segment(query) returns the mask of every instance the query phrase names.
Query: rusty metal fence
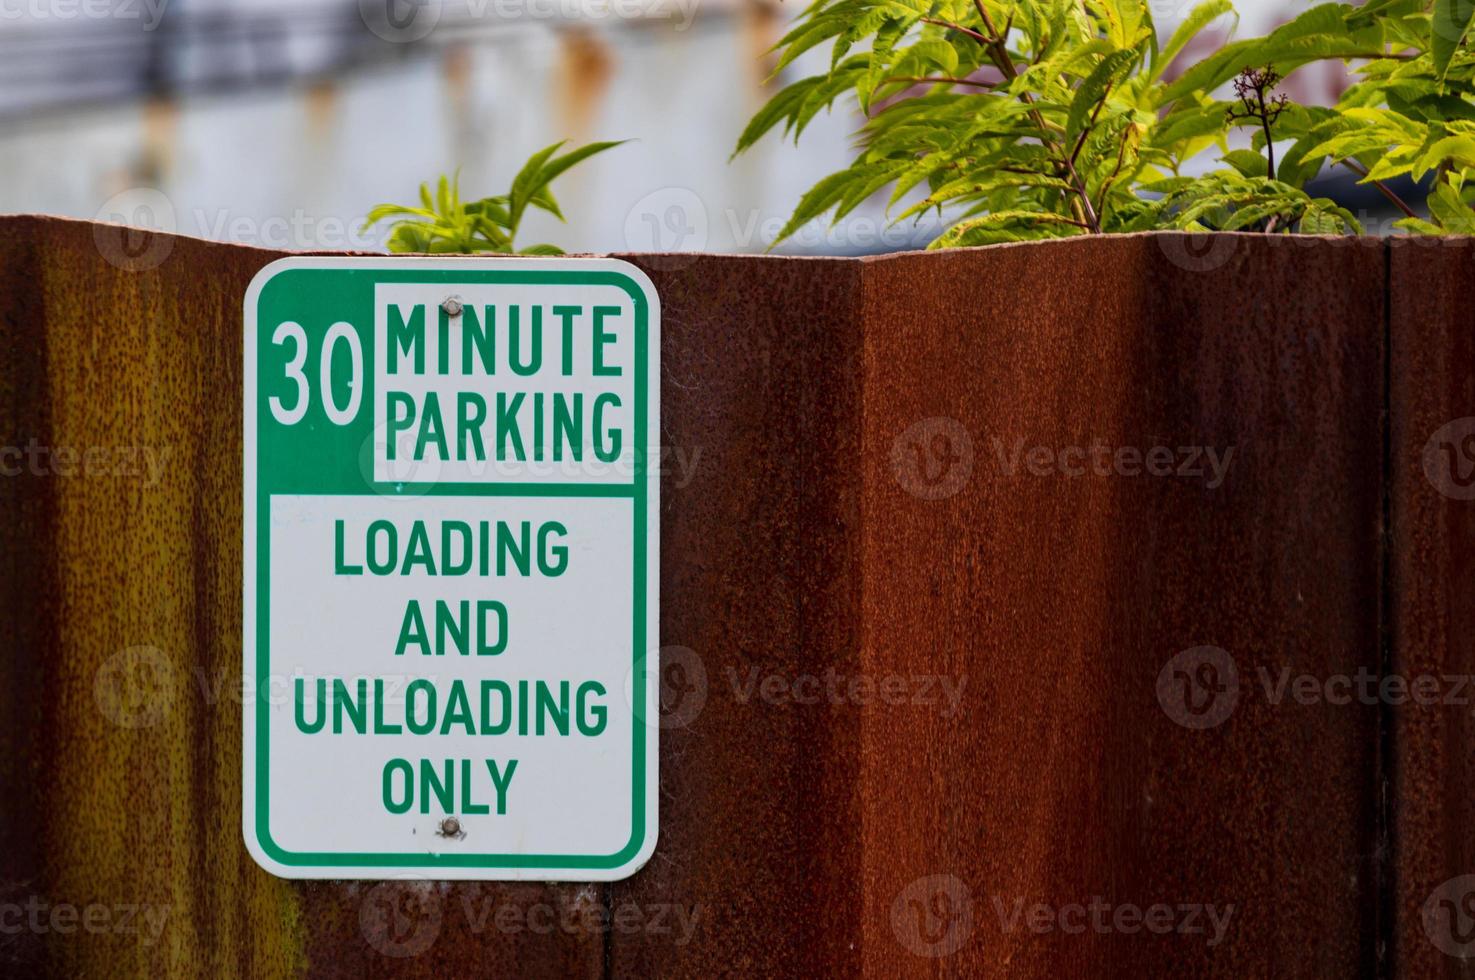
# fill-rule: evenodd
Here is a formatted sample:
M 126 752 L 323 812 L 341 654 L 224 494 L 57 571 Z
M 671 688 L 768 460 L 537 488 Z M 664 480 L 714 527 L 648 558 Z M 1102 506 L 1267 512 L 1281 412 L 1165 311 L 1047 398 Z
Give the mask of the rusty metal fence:
M 449 976 L 1457 976 L 1475 947 L 1472 759 L 1475 656 L 1475 245 L 1161 234 L 859 260 L 631 254 L 659 288 L 663 310 L 661 830 L 657 854 L 638 875 L 611 885 L 287 882 L 257 869 L 240 842 L 241 297 L 251 276 L 277 253 L 43 218 L 0 218 L 0 606 L 9 635 L 0 670 L 0 972 L 32 975 Z

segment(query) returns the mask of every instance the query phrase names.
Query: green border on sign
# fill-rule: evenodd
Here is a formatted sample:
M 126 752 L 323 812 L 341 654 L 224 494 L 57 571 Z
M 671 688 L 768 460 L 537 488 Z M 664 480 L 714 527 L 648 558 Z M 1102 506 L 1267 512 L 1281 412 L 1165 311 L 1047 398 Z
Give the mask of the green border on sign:
M 256 679 L 256 834 L 261 847 L 273 859 L 287 866 L 356 867 L 360 866 L 610 869 L 622 866 L 639 853 L 646 838 L 646 739 L 642 727 L 646 707 L 647 519 L 649 462 L 649 309 L 644 291 L 627 274 L 599 271 L 398 269 L 329 267 L 284 269 L 265 283 L 257 300 L 256 366 L 258 375 L 256 468 L 257 472 Z M 611 855 L 550 855 L 290 852 L 275 844 L 269 829 L 269 705 L 262 695 L 269 683 L 270 501 L 273 494 L 311 494 L 412 496 L 435 495 L 579 497 L 630 497 L 633 501 L 633 597 L 632 828 L 630 842 Z M 301 320 L 311 336 L 343 318 L 362 335 L 365 389 L 373 376 L 373 287 L 386 283 L 422 284 L 439 282 L 538 285 L 602 285 L 619 287 L 633 299 L 635 314 L 635 353 L 634 472 L 632 484 L 395 484 L 393 491 L 378 488 L 363 472 L 360 459 L 332 461 L 339 470 L 325 481 L 338 484 L 329 489 L 294 486 L 295 480 L 273 482 L 263 447 L 271 430 L 284 428 L 270 415 L 267 359 L 274 349 L 265 326 L 287 319 Z M 321 472 L 324 458 L 320 452 L 331 436 L 320 406 L 313 406 L 302 422 L 305 438 L 276 459 L 276 467 L 311 458 Z M 347 435 L 361 445 L 372 432 L 373 400 L 366 399 Z M 321 277 L 342 277 L 354 297 L 346 317 L 341 290 L 322 288 Z M 309 288 L 297 287 L 288 301 L 277 297 L 299 279 L 319 280 Z M 265 316 L 260 312 L 278 302 L 293 312 L 279 316 Z

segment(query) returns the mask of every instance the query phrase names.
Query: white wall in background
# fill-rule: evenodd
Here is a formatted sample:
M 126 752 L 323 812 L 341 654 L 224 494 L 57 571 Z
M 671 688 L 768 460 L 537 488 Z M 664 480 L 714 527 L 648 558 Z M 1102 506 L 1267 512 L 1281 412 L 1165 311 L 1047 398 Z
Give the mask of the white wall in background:
M 85 218 L 122 214 L 197 236 L 287 248 L 377 248 L 383 234 L 359 235 L 360 218 L 377 202 L 415 200 L 418 181 L 460 168 L 463 196 L 501 193 L 529 153 L 554 140 L 634 139 L 567 174 L 556 186 L 570 224 L 536 215 L 519 242 L 552 241 L 572 251 L 671 250 L 761 251 L 810 183 L 851 159 L 851 138 L 859 120 L 849 109 L 815 119 L 798 149 L 774 136 L 737 161 L 727 161 L 738 134 L 763 101 L 761 54 L 799 7 L 786 5 L 775 14 L 699 0 L 698 17 L 684 30 L 679 17 L 646 23 L 607 22 L 575 30 L 546 20 L 467 31 L 447 25 L 405 58 L 339 71 L 330 82 L 269 84 L 273 58 L 288 50 L 254 35 L 243 56 L 263 79 L 148 105 L 135 98 L 88 109 L 69 108 L 0 123 L 0 212 L 47 212 Z M 878 203 L 831 231 L 812 227 L 784 250 L 811 253 L 862 253 L 895 250 L 927 241 L 929 228 L 886 231 Z M 1306 8 L 1242 0 L 1241 34 L 1260 32 Z M 276 0 L 172 0 L 182 11 L 256 13 L 281 9 Z M 1165 1 L 1153 7 L 1164 35 L 1193 4 Z M 289 47 L 315 65 L 330 48 L 298 38 Z M 1294 94 L 1317 99 L 1320 77 L 1308 72 Z M 812 52 L 788 77 L 823 66 L 827 52 Z M 209 77 L 209 58 L 187 65 L 186 77 Z M 18 25 L 0 22 L 0 42 L 15 43 Z M 159 214 L 158 199 L 129 192 L 155 187 L 168 203 Z M 317 3 L 310 24 L 337 24 Z

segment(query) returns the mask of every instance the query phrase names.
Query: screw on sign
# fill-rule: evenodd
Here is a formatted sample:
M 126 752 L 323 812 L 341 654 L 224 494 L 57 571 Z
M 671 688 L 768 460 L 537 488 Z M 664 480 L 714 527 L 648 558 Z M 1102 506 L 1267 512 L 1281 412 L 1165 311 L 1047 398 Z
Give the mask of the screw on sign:
M 913 880 L 894 899 L 891 910 L 891 920 L 894 934 L 903 947 L 917 956 L 936 958 L 948 956 L 958 951 L 969 940 L 974 928 L 974 911 L 970 889 L 960 878 L 951 874 L 934 874 Z
M 1422 911 L 1422 922 L 1426 935 L 1437 948 L 1450 956 L 1465 959 L 1475 958 L 1475 874 L 1466 874 L 1450 879 L 1436 888 L 1425 901 Z
M 1220 647 L 1200 646 L 1181 651 L 1160 670 L 1156 686 L 1158 700 L 1165 713 L 1175 722 L 1189 729 L 1208 729 L 1223 723 L 1232 713 L 1238 701 L 1239 687 L 1237 668 L 1231 655 Z
M 367 891 L 359 911 L 360 931 L 369 945 L 385 957 L 406 958 L 417 956 L 429 949 L 439 936 L 442 925 L 441 901 L 433 883 L 416 880 L 383 881 Z
M 893 472 L 898 483 L 906 492 L 925 500 L 945 499 L 958 493 L 968 481 L 973 468 L 973 445 L 967 429 L 954 418 L 934 417 L 915 423 L 898 436 L 893 443 L 891 458 Z

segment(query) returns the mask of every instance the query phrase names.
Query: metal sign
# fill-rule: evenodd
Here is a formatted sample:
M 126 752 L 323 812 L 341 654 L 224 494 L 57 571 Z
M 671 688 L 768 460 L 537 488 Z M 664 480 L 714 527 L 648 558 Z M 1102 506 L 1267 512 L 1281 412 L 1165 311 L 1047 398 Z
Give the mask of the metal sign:
M 271 263 L 254 278 L 245 301 L 244 428 L 244 835 L 260 865 L 283 877 L 604 880 L 626 877 L 648 860 L 656 839 L 658 559 L 659 301 L 649 280 L 636 267 L 613 259 L 298 258 Z

